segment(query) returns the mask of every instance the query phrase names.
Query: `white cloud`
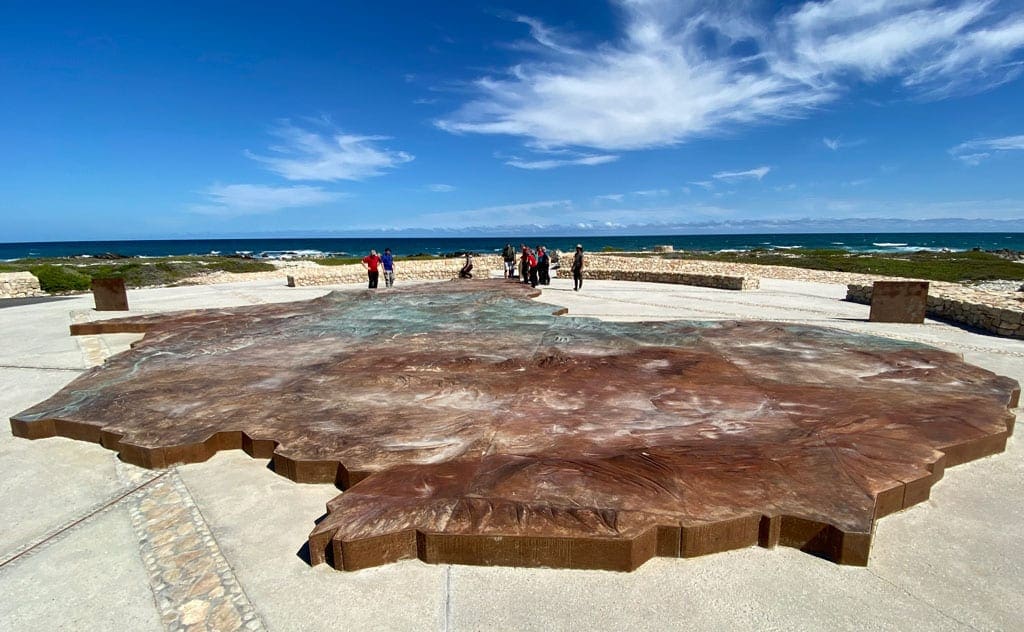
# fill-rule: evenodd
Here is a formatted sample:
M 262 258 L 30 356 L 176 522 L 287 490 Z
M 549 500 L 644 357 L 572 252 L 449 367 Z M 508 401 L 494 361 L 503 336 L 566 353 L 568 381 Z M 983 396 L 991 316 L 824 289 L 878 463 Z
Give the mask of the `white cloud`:
M 202 191 L 208 200 L 204 203 L 193 205 L 188 209 L 193 212 L 207 215 L 236 216 L 266 214 L 289 208 L 316 206 L 345 197 L 344 194 L 326 191 L 321 188 L 303 185 L 284 187 L 278 187 L 250 184 L 214 184 Z
M 633 194 L 634 195 L 642 197 L 658 197 L 668 195 L 669 191 L 666 189 L 653 189 L 649 190 L 642 190 L 634 191 Z
M 456 187 L 446 184 L 431 184 L 426 187 L 430 192 L 445 193 L 455 191 Z
M 589 147 L 607 151 L 640 149 L 672 145 L 744 125 L 809 115 L 815 108 L 838 99 L 850 87 L 864 83 L 896 82 L 912 94 L 940 98 L 954 93 L 983 90 L 1011 79 L 1024 68 L 1019 54 L 1024 50 L 1024 17 L 1012 4 L 983 0 L 962 0 L 947 7 L 932 0 L 834 0 L 805 2 L 796 9 L 778 8 L 775 15 L 756 23 L 751 16 L 761 14 L 742 3 L 704 3 L 663 0 L 619 0 L 623 23 L 617 36 L 585 48 L 571 38 L 530 18 L 520 18 L 538 44 L 528 57 L 503 74 L 476 80 L 477 97 L 436 124 L 450 132 L 512 135 L 540 148 Z
M 1024 135 L 971 140 L 949 149 L 951 155 L 969 165 L 976 166 L 986 159 L 1003 152 L 1018 150 L 1024 150 Z
M 389 138 L 382 136 L 362 136 L 346 134 L 333 130 L 325 134 L 297 127 L 286 122 L 272 132 L 281 140 L 279 144 L 269 147 L 273 155 L 267 156 L 246 152 L 249 157 L 264 164 L 267 169 L 289 180 L 315 181 L 361 180 L 371 177 L 381 175 L 387 170 L 413 160 L 413 156 L 405 152 L 379 148 L 378 143 Z
M 750 179 L 762 180 L 765 175 L 771 171 L 771 167 L 766 166 L 759 167 L 743 171 L 723 171 L 713 174 L 711 178 L 728 182 L 734 182 L 739 180 Z
M 842 148 L 847 148 L 859 146 L 864 144 L 865 140 L 861 139 L 846 141 L 838 137 L 836 138 L 830 138 L 826 137 L 822 139 L 824 145 L 832 151 L 837 151 Z
M 714 183 L 709 180 L 704 180 L 700 181 L 692 181 L 689 183 L 703 188 L 706 190 L 710 190 L 714 188 Z
M 555 159 L 525 160 L 518 158 L 512 158 L 506 161 L 505 164 L 522 169 L 531 170 L 543 170 L 566 166 L 591 166 L 609 163 L 618 159 L 617 155 L 585 155 L 577 158 Z
M 606 194 L 604 195 L 600 195 L 595 197 L 596 200 L 601 200 L 619 202 L 623 201 L 624 197 L 624 194 Z

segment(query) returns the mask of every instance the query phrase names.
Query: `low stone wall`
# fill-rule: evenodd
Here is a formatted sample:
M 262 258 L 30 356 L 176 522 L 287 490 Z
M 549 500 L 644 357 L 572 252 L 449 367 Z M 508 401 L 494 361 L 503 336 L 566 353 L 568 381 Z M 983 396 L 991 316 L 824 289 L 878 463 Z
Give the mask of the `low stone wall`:
M 680 284 L 734 290 L 750 290 L 759 288 L 759 279 L 743 276 L 621 269 L 610 267 L 588 267 L 584 271 L 584 279 L 633 281 Z M 359 264 L 336 266 L 310 266 L 290 268 L 284 273 L 294 278 L 295 286 L 311 286 L 356 283 L 364 283 L 367 278 L 365 269 Z M 396 262 L 396 283 L 406 280 L 448 280 L 456 277 L 464 262 L 461 258 Z M 503 260 L 497 256 L 474 257 L 474 277 L 487 278 L 494 273 L 500 274 L 504 268 Z M 558 273 L 564 277 L 570 276 L 566 259 Z
M 927 316 L 934 318 L 967 325 L 994 334 L 1013 338 L 1024 339 L 1024 302 L 953 284 L 933 284 L 930 288 L 927 300 Z M 846 300 L 857 303 L 870 304 L 872 293 L 872 285 L 849 284 Z
M 18 272 L 0 273 L 0 298 L 15 298 L 37 296 L 43 295 L 38 278 L 26 271 L 27 272 Z
M 759 278 L 736 276 L 682 273 L 676 272 L 664 272 L 591 268 L 584 268 L 584 279 L 628 281 L 677 284 L 732 290 L 753 290 L 759 288 Z
M 286 274 L 294 278 L 296 286 L 311 286 L 356 283 L 366 283 L 368 274 L 361 264 L 334 266 L 309 266 L 289 268 L 279 276 Z M 464 264 L 464 258 L 411 261 L 400 261 L 395 263 L 396 284 L 400 284 L 403 280 L 448 280 L 456 277 Z M 473 276 L 480 278 L 488 278 L 492 271 L 501 271 L 505 268 L 502 259 L 497 256 L 482 256 L 473 258 Z M 384 287 L 384 282 L 381 278 L 379 286 Z

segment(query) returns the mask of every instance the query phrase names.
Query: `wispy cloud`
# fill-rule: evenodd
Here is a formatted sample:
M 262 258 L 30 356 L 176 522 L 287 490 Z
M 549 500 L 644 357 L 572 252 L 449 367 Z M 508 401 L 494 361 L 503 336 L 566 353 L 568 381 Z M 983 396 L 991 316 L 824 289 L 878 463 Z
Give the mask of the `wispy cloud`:
M 451 185 L 445 184 L 431 184 L 426 186 L 428 191 L 439 193 L 444 193 L 456 191 L 456 187 Z
M 595 199 L 601 201 L 607 201 L 622 202 L 624 198 L 624 194 L 618 193 L 620 194 L 608 194 L 595 196 Z
M 643 197 L 658 197 L 668 195 L 669 191 L 666 189 L 651 189 L 649 190 L 640 190 L 632 192 L 633 195 Z
M 267 169 L 289 180 L 310 181 L 360 180 L 381 175 L 388 170 L 413 160 L 414 156 L 402 151 L 395 151 L 380 147 L 379 143 L 390 138 L 385 136 L 365 136 L 346 134 L 333 129 L 323 133 L 294 126 L 286 121 L 271 132 L 279 139 L 279 143 L 268 148 L 272 155 L 261 155 L 246 151 L 247 156 L 265 165 Z
M 251 184 L 214 184 L 200 192 L 207 198 L 204 203 L 192 205 L 189 210 L 195 213 L 230 217 L 237 216 L 266 214 L 289 208 L 316 206 L 345 197 L 345 194 L 326 191 L 319 187 L 301 185 L 297 186 L 279 187 Z
M 706 190 L 710 190 L 714 188 L 714 182 L 709 180 L 702 180 L 700 181 L 692 181 L 689 183 L 698 186 Z
M 1024 150 L 1024 135 L 1018 135 L 995 138 L 978 139 L 965 142 L 950 149 L 950 154 L 968 165 L 975 166 L 994 155 L 1015 150 Z
M 857 187 L 862 186 L 871 182 L 873 180 L 870 178 L 862 178 L 841 183 L 845 187 Z
M 566 166 L 591 166 L 609 163 L 618 159 L 617 155 L 586 155 L 575 158 L 526 160 L 514 157 L 506 161 L 505 164 L 521 169 L 532 170 L 543 170 L 556 168 Z
M 727 182 L 733 182 L 746 179 L 755 179 L 759 181 L 767 174 L 771 171 L 771 167 L 766 166 L 759 167 L 743 171 L 723 171 L 713 174 L 711 178 Z
M 606 151 L 631 150 L 671 145 L 741 126 L 810 115 L 815 108 L 838 99 L 852 86 L 862 83 L 897 84 L 910 94 L 932 98 L 987 89 L 1013 78 L 1024 69 L 1024 16 L 1012 3 L 978 0 L 941 4 L 932 0 L 843 0 L 807 1 L 794 9 L 782 8 L 758 22 L 745 3 L 703 3 L 662 0 L 618 0 L 623 22 L 616 36 L 589 46 L 532 18 L 517 18 L 528 27 L 537 47 L 502 75 L 483 77 L 474 82 L 478 95 L 436 125 L 451 132 L 521 136 L 535 148 L 590 147 Z
M 831 138 L 826 137 L 822 139 L 824 146 L 833 151 L 837 151 L 842 148 L 848 148 L 865 144 L 865 140 L 859 139 L 847 141 L 840 138 L 841 137 Z

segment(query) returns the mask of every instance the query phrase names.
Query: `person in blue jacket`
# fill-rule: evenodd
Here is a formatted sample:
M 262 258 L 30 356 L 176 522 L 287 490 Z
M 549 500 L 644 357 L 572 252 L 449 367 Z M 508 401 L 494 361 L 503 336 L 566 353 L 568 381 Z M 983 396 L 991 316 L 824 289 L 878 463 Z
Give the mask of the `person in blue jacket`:
M 394 261 L 390 248 L 385 248 L 384 253 L 381 260 L 386 287 L 389 288 L 393 287 L 395 274 L 394 271 Z

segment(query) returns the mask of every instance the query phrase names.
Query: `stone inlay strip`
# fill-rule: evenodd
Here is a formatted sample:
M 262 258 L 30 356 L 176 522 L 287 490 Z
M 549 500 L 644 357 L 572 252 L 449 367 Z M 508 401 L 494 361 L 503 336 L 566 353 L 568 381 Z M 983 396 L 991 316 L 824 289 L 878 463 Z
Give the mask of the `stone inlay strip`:
M 158 612 L 164 625 L 169 631 L 200 630 L 264 630 L 265 626 L 238 582 L 231 567 L 221 552 L 202 515 L 176 470 L 169 470 L 166 475 L 140 492 L 129 497 L 128 508 L 144 565 L 149 576 Z M 133 476 L 140 469 L 121 464 L 119 471 L 122 475 Z

